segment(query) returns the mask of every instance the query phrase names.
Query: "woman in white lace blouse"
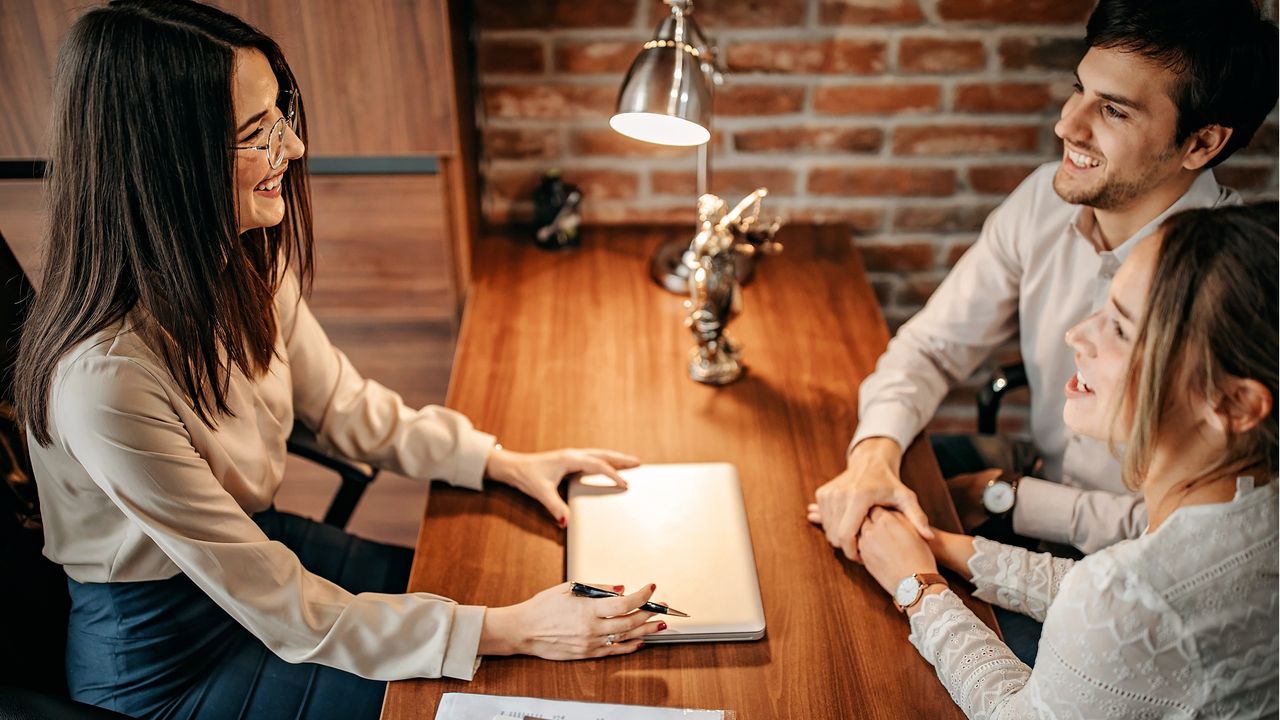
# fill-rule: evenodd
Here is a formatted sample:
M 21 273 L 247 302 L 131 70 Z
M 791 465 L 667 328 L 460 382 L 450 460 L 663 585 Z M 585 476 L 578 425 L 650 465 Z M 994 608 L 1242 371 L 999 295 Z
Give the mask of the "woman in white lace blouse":
M 1277 232 L 1257 209 L 1194 210 L 1169 218 L 1158 235 L 1137 248 L 1113 280 L 1108 305 L 1073 328 L 1066 337 L 1075 350 L 1078 373 L 1067 383 L 1064 420 L 1075 431 L 1124 446 L 1125 481 L 1144 493 L 1150 515 L 1148 532 L 1075 562 L 967 536 L 942 533 L 928 545 L 899 513 L 879 508 L 863 530 L 860 546 L 866 568 L 910 616 L 910 639 L 970 718 L 1273 717 L 1277 711 L 1277 410 Z M 937 562 L 974 581 L 977 597 L 1045 622 L 1035 670 L 1023 663 L 941 583 L 916 582 L 912 574 L 937 573 Z

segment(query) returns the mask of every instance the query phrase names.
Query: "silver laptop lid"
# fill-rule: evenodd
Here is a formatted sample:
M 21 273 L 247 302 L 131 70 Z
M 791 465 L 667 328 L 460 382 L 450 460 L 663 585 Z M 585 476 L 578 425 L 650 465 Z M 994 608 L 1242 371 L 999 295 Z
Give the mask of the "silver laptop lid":
M 690 618 L 665 617 L 669 629 L 646 638 L 646 642 L 678 642 L 752 640 L 764 637 L 765 621 L 743 498 L 736 469 L 728 463 L 647 465 L 622 471 L 631 488 L 620 492 L 603 476 L 588 476 L 572 481 L 569 490 L 570 519 L 567 542 L 567 579 L 592 584 L 624 584 L 629 593 L 650 582 L 658 586 L 654 599 L 689 614 Z

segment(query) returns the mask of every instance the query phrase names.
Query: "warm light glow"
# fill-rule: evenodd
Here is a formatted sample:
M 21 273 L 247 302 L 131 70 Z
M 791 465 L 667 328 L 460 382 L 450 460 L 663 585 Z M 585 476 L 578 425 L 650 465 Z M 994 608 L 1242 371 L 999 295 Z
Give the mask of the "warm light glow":
M 620 113 L 610 118 L 610 125 L 616 131 L 631 138 L 657 144 L 673 146 L 694 146 L 706 143 L 711 137 L 707 129 L 693 122 L 676 117 L 653 113 Z

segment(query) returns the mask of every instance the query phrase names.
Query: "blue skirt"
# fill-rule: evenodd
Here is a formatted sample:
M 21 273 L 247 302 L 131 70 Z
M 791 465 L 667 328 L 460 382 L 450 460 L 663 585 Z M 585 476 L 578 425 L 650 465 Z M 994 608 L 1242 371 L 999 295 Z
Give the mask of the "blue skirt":
M 281 660 L 205 595 L 184 573 L 166 580 L 125 583 L 80 583 L 69 579 L 71 610 L 67 647 L 67 678 L 72 698 L 140 718 L 187 719 L 373 719 L 379 716 L 386 684 L 316 664 L 291 664 Z M 268 536 L 293 550 L 307 569 L 353 592 L 405 592 L 412 559 L 412 550 L 361 540 L 333 527 L 272 510 L 253 517 Z

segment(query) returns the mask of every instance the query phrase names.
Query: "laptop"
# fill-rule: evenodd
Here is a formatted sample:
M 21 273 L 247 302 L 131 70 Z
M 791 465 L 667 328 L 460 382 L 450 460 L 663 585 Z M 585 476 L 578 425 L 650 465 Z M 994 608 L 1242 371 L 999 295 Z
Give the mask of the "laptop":
M 625 585 L 628 593 L 650 582 L 658 585 L 654 599 L 691 615 L 687 618 L 666 616 L 667 630 L 645 637 L 645 643 L 745 641 L 761 639 L 765 633 L 765 620 L 745 508 L 736 467 L 726 463 L 646 465 L 621 471 L 630 489 L 619 491 L 607 477 L 596 475 L 574 479 L 569 486 L 570 521 L 567 540 L 567 579 L 588 584 Z

